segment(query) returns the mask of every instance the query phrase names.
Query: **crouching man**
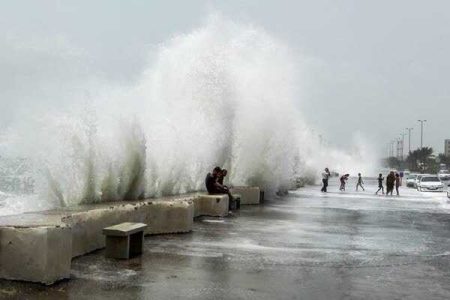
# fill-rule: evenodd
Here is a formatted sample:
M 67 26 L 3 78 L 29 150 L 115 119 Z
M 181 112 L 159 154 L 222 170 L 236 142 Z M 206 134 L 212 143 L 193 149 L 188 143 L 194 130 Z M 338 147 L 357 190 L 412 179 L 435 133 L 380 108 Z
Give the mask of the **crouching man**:
M 215 167 L 212 172 L 213 173 L 208 173 L 205 179 L 205 183 L 208 193 L 213 195 L 216 194 L 227 194 L 229 198 L 229 210 L 236 209 L 236 205 L 235 200 L 232 195 L 228 187 L 224 185 L 223 184 L 223 177 L 225 177 L 227 173 L 223 171 L 220 167 Z

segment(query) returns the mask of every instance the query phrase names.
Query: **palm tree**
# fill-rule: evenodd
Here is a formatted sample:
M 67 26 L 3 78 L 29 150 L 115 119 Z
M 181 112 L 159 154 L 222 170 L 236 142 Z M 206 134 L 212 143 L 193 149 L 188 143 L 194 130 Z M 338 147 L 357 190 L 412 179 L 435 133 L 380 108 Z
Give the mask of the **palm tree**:
M 433 153 L 433 149 L 430 147 L 423 147 L 423 148 L 415 150 L 409 153 L 409 154 L 406 160 L 411 167 L 411 170 L 416 171 L 424 171 L 426 168 L 427 164 L 429 164 L 430 157 Z

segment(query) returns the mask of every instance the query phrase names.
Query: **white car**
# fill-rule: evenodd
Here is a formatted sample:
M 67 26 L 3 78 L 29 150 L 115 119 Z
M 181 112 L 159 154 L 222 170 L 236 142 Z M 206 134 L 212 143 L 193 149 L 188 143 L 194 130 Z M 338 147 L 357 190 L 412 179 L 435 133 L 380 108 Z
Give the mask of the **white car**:
M 442 170 L 440 171 L 439 171 L 437 175 L 438 175 L 438 176 L 441 181 L 450 181 L 450 172 L 447 170 Z
M 414 189 L 415 187 L 418 191 L 419 190 L 418 188 L 420 181 L 423 176 L 428 176 L 425 174 L 418 174 L 415 179 L 414 184 Z
M 415 187 L 415 185 L 416 179 L 418 175 L 416 174 L 411 174 L 406 177 L 406 186 L 409 187 Z
M 418 190 L 421 191 L 432 191 L 443 192 L 444 190 L 444 184 L 440 181 L 438 176 L 434 175 L 426 175 L 421 177 L 420 181 L 418 184 Z

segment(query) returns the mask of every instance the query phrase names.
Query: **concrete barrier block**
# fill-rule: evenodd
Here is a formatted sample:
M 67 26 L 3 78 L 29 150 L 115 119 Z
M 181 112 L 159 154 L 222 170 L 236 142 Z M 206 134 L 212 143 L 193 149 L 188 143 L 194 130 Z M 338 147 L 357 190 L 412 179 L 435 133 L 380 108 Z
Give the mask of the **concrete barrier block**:
M 144 234 L 154 234 L 177 233 L 187 232 L 192 231 L 194 214 L 194 197 L 182 199 L 169 202 L 165 201 L 155 201 L 147 205 L 147 210 L 145 214 L 145 218 L 141 221 L 148 225 Z
M 129 203 L 110 204 L 87 210 L 75 212 L 63 219 L 72 229 L 72 256 L 76 257 L 105 247 L 105 238 L 102 233 L 103 228 L 125 222 L 138 222 L 148 224 L 144 234 L 157 234 L 187 232 L 192 231 L 194 207 L 193 201 L 185 200 L 191 198 L 180 198 L 173 200 L 169 200 L 153 201 L 149 200 Z
M 51 284 L 59 280 L 70 277 L 72 238 L 70 227 L 60 226 L 45 226 L 41 227 L 0 227 L 0 278 L 15 280 L 22 280 L 47 284 Z
M 217 195 L 199 194 L 194 200 L 194 217 L 203 216 L 213 216 L 220 217 L 227 216 L 229 211 L 229 200 L 228 195 L 224 194 L 225 195 Z
M 241 205 L 261 204 L 260 203 L 260 191 L 259 187 L 249 187 L 244 186 L 240 187 L 233 187 L 231 190 L 232 193 L 240 194 L 241 196 Z
M 103 228 L 125 222 L 139 222 L 148 224 L 144 234 L 157 234 L 187 232 L 192 231 L 194 214 L 194 199 L 198 198 L 197 194 L 191 194 L 154 200 L 148 200 L 131 202 L 109 203 L 79 207 L 62 210 L 55 210 L 0 217 L 0 278 L 44 283 L 50 284 L 62 279 L 70 277 L 70 266 L 72 258 L 105 247 L 105 238 L 102 233 Z

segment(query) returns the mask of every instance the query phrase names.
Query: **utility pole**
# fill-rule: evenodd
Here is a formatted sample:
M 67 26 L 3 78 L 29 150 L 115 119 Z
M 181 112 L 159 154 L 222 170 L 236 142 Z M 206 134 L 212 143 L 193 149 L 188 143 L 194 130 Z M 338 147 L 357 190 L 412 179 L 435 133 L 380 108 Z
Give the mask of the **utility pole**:
M 417 121 L 421 123 L 421 147 L 420 147 L 422 150 L 423 146 L 423 126 L 424 122 L 427 122 L 427 120 L 419 120 Z
M 413 128 L 406 128 L 406 129 L 408 132 L 408 154 L 411 153 L 411 130 L 412 132 Z
M 423 150 L 423 126 L 424 122 L 427 122 L 427 120 L 419 120 L 417 121 L 421 123 L 421 146 L 420 150 Z M 425 168 L 424 163 L 425 163 L 424 159 L 425 161 L 424 157 L 422 157 L 420 158 L 421 164 L 421 172 L 422 174 Z M 423 155 L 423 151 L 419 151 L 421 152 L 421 156 Z
M 396 140 L 396 156 L 399 161 L 401 158 L 401 141 L 398 137 Z
M 406 134 L 404 133 L 402 133 L 400 134 L 402 138 L 401 141 L 401 159 L 403 162 L 404 158 L 404 139 Z
M 390 153 L 390 157 L 394 157 L 394 145 L 395 141 L 393 139 L 390 143 L 390 151 L 391 149 Z

